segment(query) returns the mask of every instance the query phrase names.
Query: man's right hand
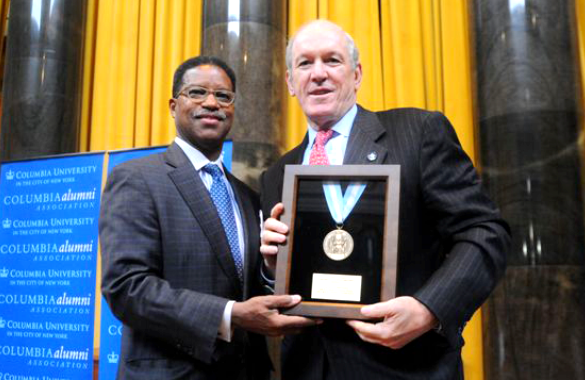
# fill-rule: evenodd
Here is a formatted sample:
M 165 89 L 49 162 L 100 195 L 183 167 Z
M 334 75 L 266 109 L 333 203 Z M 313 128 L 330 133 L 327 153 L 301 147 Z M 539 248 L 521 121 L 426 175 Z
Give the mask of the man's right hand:
M 243 302 L 235 302 L 232 309 L 232 326 L 238 327 L 259 334 L 270 336 L 277 336 L 298 333 L 302 328 L 319 324 L 321 320 L 308 318 L 297 316 L 289 316 L 280 314 L 277 308 L 282 308 L 291 307 L 299 303 L 302 298 L 298 295 L 273 295 L 269 296 L 261 296 L 255 297 Z
M 284 206 L 282 203 L 278 203 L 272 208 L 270 217 L 264 222 L 261 234 L 261 244 L 260 251 L 264 258 L 265 266 L 274 274 L 276 264 L 278 249 L 278 245 L 286 242 L 289 227 L 284 223 L 279 221 L 280 216 L 284 211 Z

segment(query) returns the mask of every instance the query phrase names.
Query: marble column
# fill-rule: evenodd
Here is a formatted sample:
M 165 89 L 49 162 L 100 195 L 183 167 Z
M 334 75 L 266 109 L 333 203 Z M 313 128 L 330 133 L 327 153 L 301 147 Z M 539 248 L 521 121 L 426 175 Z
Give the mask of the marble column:
M 258 189 L 258 177 L 265 168 L 279 157 L 280 132 L 285 124 L 284 106 L 286 98 L 285 89 L 285 63 L 284 56 L 286 40 L 286 0 L 205 0 L 203 16 L 202 54 L 218 56 L 226 61 L 235 71 L 237 80 L 235 122 L 229 137 L 234 141 L 233 170 L 236 175 L 254 188 Z
M 574 5 L 572 0 L 474 0 L 474 11 L 480 155 L 480 165 L 484 182 L 512 229 L 513 241 L 505 277 L 483 309 L 484 325 L 484 361 L 486 380 L 585 379 L 585 233 L 582 176 L 582 153 L 580 149 L 582 110 Z
M 80 104 L 82 79 L 81 81 L 86 0 L 19 0 L 10 2 L 2 107 L 2 125 L 0 138 L 1 160 L 20 159 L 78 151 L 78 134 L 81 109 Z

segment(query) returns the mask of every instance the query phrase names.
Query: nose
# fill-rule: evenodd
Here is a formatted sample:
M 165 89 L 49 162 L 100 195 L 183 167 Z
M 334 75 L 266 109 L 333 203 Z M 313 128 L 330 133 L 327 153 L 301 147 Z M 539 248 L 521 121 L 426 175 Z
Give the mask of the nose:
M 311 76 L 312 81 L 317 82 L 319 83 L 324 81 L 327 77 L 327 73 L 326 68 L 323 62 L 319 60 L 318 60 L 316 61 L 315 61 L 312 67 Z
M 202 105 L 203 107 L 211 109 L 217 109 L 219 108 L 219 104 L 213 93 L 213 92 L 210 91 L 205 99 L 203 100 Z

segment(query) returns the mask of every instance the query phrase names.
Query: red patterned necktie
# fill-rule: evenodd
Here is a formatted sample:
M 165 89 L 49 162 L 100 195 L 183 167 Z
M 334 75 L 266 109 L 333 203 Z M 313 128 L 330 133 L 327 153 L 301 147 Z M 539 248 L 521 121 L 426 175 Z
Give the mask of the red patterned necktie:
M 330 165 L 325 149 L 325 145 L 332 136 L 334 132 L 330 129 L 329 129 L 325 131 L 319 131 L 316 136 L 314 144 L 310 154 L 309 161 L 310 165 Z

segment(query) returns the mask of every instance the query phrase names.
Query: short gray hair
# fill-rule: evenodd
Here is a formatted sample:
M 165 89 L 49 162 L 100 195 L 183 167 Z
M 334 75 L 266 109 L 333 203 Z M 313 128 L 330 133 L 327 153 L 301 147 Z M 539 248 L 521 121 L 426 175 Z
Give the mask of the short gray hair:
M 359 51 L 352 37 L 348 33 L 344 31 L 346 42 L 346 47 L 348 54 L 350 58 L 351 67 L 355 70 L 359 62 Z M 286 63 L 287 69 L 292 75 L 292 50 L 297 34 L 305 28 L 303 25 L 288 42 L 286 49 L 285 61 Z

